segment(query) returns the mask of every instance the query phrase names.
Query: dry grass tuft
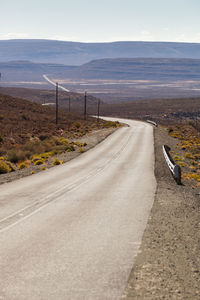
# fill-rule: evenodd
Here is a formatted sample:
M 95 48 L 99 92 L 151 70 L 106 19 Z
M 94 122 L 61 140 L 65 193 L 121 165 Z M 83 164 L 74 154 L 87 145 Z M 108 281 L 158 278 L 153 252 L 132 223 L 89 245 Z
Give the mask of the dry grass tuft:
M 11 168 L 10 167 L 6 162 L 2 161 L 0 161 L 0 174 L 3 174 L 11 172 Z
M 18 167 L 19 169 L 23 169 L 27 167 L 27 164 L 24 162 L 20 163 L 19 162 Z
M 41 165 L 45 162 L 43 161 L 45 160 L 39 159 L 35 161 L 34 164 L 35 166 L 40 165 Z
M 56 158 L 55 160 L 54 158 L 53 165 L 60 165 L 61 163 L 61 161 L 60 160 Z

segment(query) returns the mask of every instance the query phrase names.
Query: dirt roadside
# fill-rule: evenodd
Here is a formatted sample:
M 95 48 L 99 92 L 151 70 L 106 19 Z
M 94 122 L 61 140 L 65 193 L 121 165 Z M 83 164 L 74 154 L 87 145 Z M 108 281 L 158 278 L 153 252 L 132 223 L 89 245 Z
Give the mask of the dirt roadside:
M 71 152 L 67 152 L 57 155 L 51 157 L 45 164 L 37 166 L 32 165 L 26 168 L 19 170 L 17 170 L 14 172 L 3 174 L 0 175 L 0 184 L 13 181 L 26 176 L 40 172 L 44 172 L 45 169 L 48 169 L 52 167 L 56 167 L 53 163 L 54 159 L 58 159 L 58 160 L 63 162 L 64 163 L 82 154 L 78 151 L 81 149 L 76 149 L 76 151 Z M 97 130 L 91 132 L 87 134 L 81 138 L 74 140 L 75 141 L 81 143 L 87 143 L 87 147 L 84 147 L 84 151 L 86 151 L 94 147 L 99 143 L 102 141 L 116 130 L 116 128 L 107 128 L 103 129 Z
M 200 210 L 200 195 L 198 195 L 199 189 L 193 189 L 188 184 L 184 185 L 178 186 L 173 179 L 166 165 L 162 151 L 162 145 L 167 144 L 173 148 L 176 143 L 174 139 L 168 136 L 165 130 L 158 127 L 155 131 L 155 174 L 157 181 L 157 189 L 154 203 L 143 238 L 139 253 L 135 259 L 134 263 L 134 267 L 130 275 L 128 285 L 121 299 L 140 299 L 144 300 L 149 299 L 188 299 L 192 300 L 196 299 L 200 299 L 200 222 L 199 216 Z

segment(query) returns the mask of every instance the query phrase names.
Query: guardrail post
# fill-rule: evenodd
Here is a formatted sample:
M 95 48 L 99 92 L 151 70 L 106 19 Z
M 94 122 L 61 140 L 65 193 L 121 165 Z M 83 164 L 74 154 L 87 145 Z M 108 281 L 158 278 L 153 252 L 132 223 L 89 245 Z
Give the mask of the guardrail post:
M 177 183 L 178 184 L 180 185 L 181 183 L 181 169 L 179 165 L 175 165 L 174 170 L 174 176 Z
M 170 149 L 167 145 L 163 145 L 163 153 L 168 166 L 174 178 L 177 183 L 177 184 L 181 184 L 181 169 L 179 165 L 175 164 L 169 153 Z

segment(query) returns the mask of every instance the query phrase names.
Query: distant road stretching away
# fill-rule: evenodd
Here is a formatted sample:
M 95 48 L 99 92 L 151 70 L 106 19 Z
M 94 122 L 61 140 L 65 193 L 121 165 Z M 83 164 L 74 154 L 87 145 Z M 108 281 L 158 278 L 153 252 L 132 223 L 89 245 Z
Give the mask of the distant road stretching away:
M 56 86 L 56 83 L 51 80 L 46 76 L 48 75 L 43 75 L 43 78 L 51 84 L 55 86 Z M 69 92 L 71 92 L 69 90 L 65 88 L 58 84 L 58 87 L 64 91 Z
M 153 202 L 156 188 L 156 183 L 154 175 L 154 150 L 153 129 L 151 125 L 136 121 L 120 119 L 130 126 L 121 128 L 94 148 L 67 163 L 31 176 L 9 183 L 0 186 L 0 299 L 40 300 L 45 299 L 52 300 L 85 299 L 89 300 L 102 299 L 116 300 L 121 298 L 133 266 L 134 258 L 137 254 Z

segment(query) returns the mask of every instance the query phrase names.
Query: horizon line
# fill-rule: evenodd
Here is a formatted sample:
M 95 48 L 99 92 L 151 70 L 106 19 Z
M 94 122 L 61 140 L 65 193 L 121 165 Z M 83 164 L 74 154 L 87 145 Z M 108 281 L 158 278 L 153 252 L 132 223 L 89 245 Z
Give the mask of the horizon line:
M 148 40 L 149 41 L 143 40 L 123 40 L 105 41 L 76 41 L 59 39 L 47 38 L 5 38 L 1 39 L 0 37 L 0 41 L 24 41 L 28 40 L 37 41 L 52 41 L 73 43 L 92 44 L 103 44 L 110 43 L 126 43 L 130 42 L 141 43 L 172 43 L 191 44 L 200 44 L 200 42 L 184 41 L 164 41 L 166 40 L 160 41 L 155 41 L 157 40 L 152 41 Z

